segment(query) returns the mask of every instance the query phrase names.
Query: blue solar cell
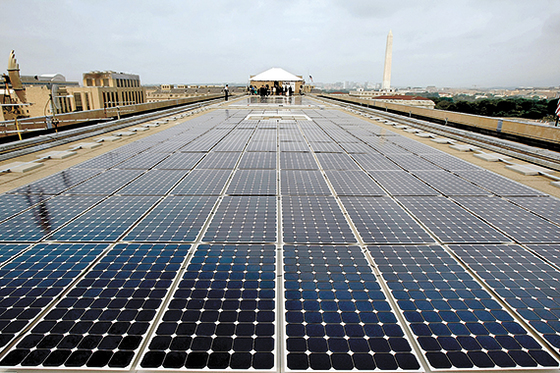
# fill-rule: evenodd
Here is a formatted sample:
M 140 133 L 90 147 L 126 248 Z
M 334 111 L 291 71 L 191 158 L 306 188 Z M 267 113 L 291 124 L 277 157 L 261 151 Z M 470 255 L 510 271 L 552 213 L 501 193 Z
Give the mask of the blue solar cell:
M 412 331 L 417 337 L 418 342 L 424 351 L 428 361 L 433 368 L 470 368 L 475 365 L 462 350 L 467 349 L 462 343 L 478 351 L 480 349 L 471 337 L 475 337 L 482 348 L 488 350 L 488 358 L 499 366 L 510 366 L 533 367 L 540 364 L 524 352 L 522 347 L 514 338 L 520 336 L 525 342 L 533 339 L 522 326 L 514 322 L 512 317 L 462 269 L 444 249 L 438 246 L 371 246 L 370 252 L 390 288 L 392 282 L 402 282 L 402 266 L 406 268 L 406 272 L 410 274 L 421 273 L 426 274 L 435 272 L 436 277 L 444 277 L 448 282 L 434 282 L 435 289 L 430 291 L 429 298 L 423 294 L 422 287 L 415 291 L 391 290 L 399 306 L 403 311 Z M 455 289 L 470 290 L 473 294 L 473 298 L 461 299 L 468 308 L 462 311 L 456 311 L 449 303 L 448 298 Z M 546 353 L 534 340 L 534 351 Z M 485 367 L 489 361 L 479 357 L 481 367 Z M 558 366 L 555 362 L 550 366 Z
M 337 369 L 350 369 L 368 364 L 361 357 L 356 364 L 350 353 L 371 353 L 377 363 L 373 365 L 394 369 L 398 367 L 409 369 L 419 369 L 419 364 L 415 357 L 410 353 L 398 360 L 392 355 L 383 353 L 393 351 L 411 351 L 408 342 L 402 338 L 403 333 L 388 305 L 379 286 L 367 292 L 363 285 L 365 281 L 363 276 L 371 276 L 372 273 L 360 249 L 352 246 L 284 246 L 284 255 L 285 289 L 294 289 L 286 291 L 285 313 L 287 339 L 286 343 L 288 368 L 295 369 L 308 366 L 314 369 L 323 369 L 331 366 Z M 327 289 L 335 296 L 336 302 L 316 297 L 320 288 Z M 373 277 L 366 277 L 368 281 L 375 281 Z
M 172 363 L 174 367 L 192 368 L 195 360 L 199 368 L 220 366 L 235 368 L 242 367 L 260 369 L 270 369 L 274 366 L 275 334 L 274 325 L 275 293 L 274 268 L 276 247 L 272 245 L 201 245 L 197 249 L 156 331 L 156 335 L 150 343 L 148 352 L 143 357 L 141 366 L 146 368 L 167 367 Z M 210 351 L 222 351 L 219 359 L 202 359 L 200 354 L 208 354 Z M 212 282 L 206 281 L 205 273 L 211 273 Z M 178 356 L 177 351 L 188 351 Z M 214 281 L 223 276 L 223 280 Z
M 0 364 L 7 365 L 14 365 L 16 357 L 22 365 L 40 366 L 50 358 L 48 366 L 83 367 L 99 367 L 124 368 L 129 366 L 149 326 L 190 248 L 190 245 L 132 245 L 118 244 L 104 255 L 96 266 L 63 298 L 41 320 Z M 85 245 L 80 249 L 78 245 L 68 245 L 67 249 L 79 252 L 89 248 L 101 249 L 92 245 Z M 58 359 L 57 351 L 74 350 L 66 360 Z M 36 357 L 39 350 L 41 359 Z M 82 265 L 89 264 L 90 260 Z

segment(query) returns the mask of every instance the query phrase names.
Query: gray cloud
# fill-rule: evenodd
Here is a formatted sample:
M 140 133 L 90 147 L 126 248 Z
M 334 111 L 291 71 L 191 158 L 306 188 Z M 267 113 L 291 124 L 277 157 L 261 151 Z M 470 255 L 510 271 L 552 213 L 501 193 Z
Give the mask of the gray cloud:
M 560 71 L 556 68 L 560 55 L 560 3 L 554 0 L 512 1 L 490 0 L 453 1 L 435 0 L 398 0 L 389 2 L 374 0 L 217 0 L 213 1 L 191 0 L 137 1 L 127 0 L 63 1 L 20 0 L 3 3 L 4 13 L 22 16 L 4 17 L 0 27 L 0 62 L 14 48 L 24 74 L 61 73 L 71 80 L 81 80 L 81 73 L 92 70 L 114 70 L 138 73 L 144 83 L 165 83 L 246 82 L 249 76 L 274 66 L 305 76 L 312 74 L 315 81 L 331 82 L 348 80 L 377 82 L 381 80 L 386 35 L 391 28 L 394 35 L 392 84 L 400 86 L 517 86 L 521 85 L 548 86 L 560 84 Z

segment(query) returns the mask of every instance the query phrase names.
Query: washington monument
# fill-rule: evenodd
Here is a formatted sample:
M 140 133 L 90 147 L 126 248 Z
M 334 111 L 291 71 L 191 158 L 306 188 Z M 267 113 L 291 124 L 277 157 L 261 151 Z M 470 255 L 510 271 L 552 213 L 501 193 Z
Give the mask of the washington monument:
M 385 58 L 385 62 L 384 66 L 382 86 L 382 90 L 389 90 L 390 88 L 391 71 L 392 57 L 392 51 L 393 35 L 391 29 L 388 35 L 387 40 Z

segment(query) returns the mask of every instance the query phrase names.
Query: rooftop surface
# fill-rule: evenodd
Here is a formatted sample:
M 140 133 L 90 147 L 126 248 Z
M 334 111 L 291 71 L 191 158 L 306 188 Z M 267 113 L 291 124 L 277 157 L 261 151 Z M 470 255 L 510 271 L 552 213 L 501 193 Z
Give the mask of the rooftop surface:
M 55 161 L 25 176 L 1 175 L 0 248 L 0 366 L 8 370 L 165 370 L 348 371 L 352 370 L 463 371 L 536 369 L 558 371 L 560 344 L 560 214 L 560 201 L 548 193 L 557 193 L 547 184 L 533 181 L 535 188 L 500 175 L 508 171 L 484 169 L 474 157 L 450 154 L 448 149 L 307 98 L 269 99 L 244 98 L 206 112 L 82 153 L 78 157 Z

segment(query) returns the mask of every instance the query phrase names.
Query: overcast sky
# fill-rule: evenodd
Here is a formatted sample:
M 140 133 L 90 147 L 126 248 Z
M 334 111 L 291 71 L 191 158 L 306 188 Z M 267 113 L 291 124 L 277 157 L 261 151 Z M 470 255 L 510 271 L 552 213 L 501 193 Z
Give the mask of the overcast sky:
M 311 74 L 315 82 L 355 81 L 379 83 L 382 79 L 386 38 L 390 29 L 394 34 L 391 86 L 487 87 L 544 86 L 560 86 L 560 0 L 232 0 L 0 0 L 2 19 L 0 23 L 0 71 L 5 73 L 10 51 L 14 48 L 23 75 L 62 73 L 68 80 L 81 81 L 82 73 L 95 70 L 112 70 L 139 74 L 143 84 L 248 83 L 249 76 L 278 66 L 307 79 Z

